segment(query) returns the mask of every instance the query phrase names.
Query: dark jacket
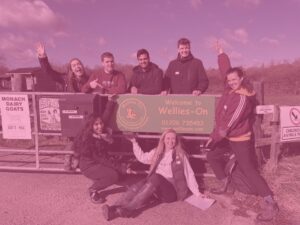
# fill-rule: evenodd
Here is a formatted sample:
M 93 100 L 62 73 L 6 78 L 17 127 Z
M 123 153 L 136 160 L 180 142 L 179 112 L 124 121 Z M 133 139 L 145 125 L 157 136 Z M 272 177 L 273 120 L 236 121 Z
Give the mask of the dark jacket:
M 93 132 L 89 133 L 83 147 L 82 147 L 82 143 L 78 145 L 76 139 L 75 139 L 73 147 L 74 153 L 75 151 L 75 156 L 79 157 L 79 166 L 82 172 L 83 171 L 95 165 L 100 164 L 104 166 L 112 168 L 122 173 L 126 171 L 126 166 L 121 164 L 111 156 L 108 153 L 110 149 L 112 142 L 113 142 L 111 136 L 108 132 L 104 133 L 102 137 L 97 137 L 93 136 Z M 104 112 L 102 114 L 102 119 L 105 125 L 107 124 L 111 116 L 115 103 L 111 101 L 108 101 L 105 108 Z M 80 147 L 84 149 L 76 149 Z M 83 134 L 78 134 L 81 135 Z
M 85 74 L 82 76 L 80 80 L 76 79 L 75 76 L 73 76 L 69 77 L 66 73 L 61 73 L 54 70 L 53 69 L 50 64 L 48 60 L 48 57 L 43 57 L 45 58 L 39 58 L 39 61 L 42 71 L 49 76 L 52 77 L 53 80 L 61 84 L 64 91 L 69 92 L 81 92 L 81 89 L 83 85 L 87 82 L 88 78 L 89 77 Z
M 162 90 L 162 86 L 163 72 L 156 64 L 150 62 L 149 66 L 147 67 L 145 71 L 139 66 L 134 67 L 133 70 L 133 74 L 131 80 L 130 88 L 134 86 L 138 89 L 138 93 L 143 94 L 148 94 L 152 95 L 156 94 L 160 94 Z
M 178 154 L 173 154 L 173 160 L 171 164 L 171 166 L 173 174 L 175 187 L 177 195 L 177 200 L 184 200 L 188 195 L 190 191 L 189 190 L 184 172 L 184 168 L 183 163 L 181 159 Z
M 195 90 L 200 90 L 203 94 L 208 87 L 209 82 L 204 68 L 201 60 L 194 58 L 191 53 L 188 57 L 182 58 L 178 55 L 177 59 L 170 62 L 165 74 L 164 83 L 164 90 L 169 90 L 171 94 L 191 94 Z

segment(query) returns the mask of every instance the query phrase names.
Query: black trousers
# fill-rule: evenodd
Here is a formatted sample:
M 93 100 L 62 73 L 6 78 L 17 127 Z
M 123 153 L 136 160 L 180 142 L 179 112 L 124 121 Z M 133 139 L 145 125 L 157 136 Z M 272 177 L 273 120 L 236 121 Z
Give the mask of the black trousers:
M 91 191 L 98 191 L 116 183 L 118 181 L 119 177 L 118 172 L 115 170 L 111 168 L 104 166 L 101 164 L 96 164 L 82 171 L 83 175 L 92 180 L 93 182 L 92 186 L 88 189 Z
M 127 191 L 113 204 L 116 206 L 120 206 L 127 209 L 132 210 L 139 208 L 143 205 L 147 205 L 148 200 L 154 193 L 158 197 L 160 201 L 168 203 L 173 202 L 177 200 L 177 194 L 175 189 L 173 185 L 169 181 L 159 174 L 154 173 L 150 176 L 136 183 L 129 187 Z
M 264 179 L 259 173 L 255 166 L 255 163 L 253 159 L 253 149 L 254 151 L 253 141 L 250 140 L 248 141 L 235 142 L 227 140 L 223 140 L 217 144 L 215 148 L 207 154 L 207 159 L 213 170 L 217 178 L 221 180 L 226 177 L 224 169 L 225 164 L 224 157 L 224 153 L 229 152 L 234 153 L 240 168 L 249 181 L 253 186 L 258 194 L 262 197 L 264 197 L 272 194 L 271 190 Z
M 177 194 L 175 189 L 172 183 L 171 183 L 165 178 L 162 175 L 155 173 L 148 177 L 148 178 L 147 182 L 151 183 L 156 189 L 155 193 L 162 202 L 164 202 L 168 203 L 173 202 L 177 200 Z

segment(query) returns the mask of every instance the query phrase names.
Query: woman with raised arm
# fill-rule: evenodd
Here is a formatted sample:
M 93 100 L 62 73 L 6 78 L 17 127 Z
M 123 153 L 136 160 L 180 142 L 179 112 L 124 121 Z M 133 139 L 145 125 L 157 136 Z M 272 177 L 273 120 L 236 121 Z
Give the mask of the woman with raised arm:
M 59 83 L 63 86 L 63 90 L 67 92 L 81 92 L 81 89 L 83 85 L 87 82 L 88 78 L 83 65 L 81 61 L 77 58 L 73 58 L 69 61 L 68 68 L 66 73 L 61 73 L 54 70 L 50 64 L 48 60 L 48 58 L 46 54 L 45 47 L 42 43 L 38 43 L 36 46 L 36 50 L 41 68 L 47 75 L 51 76 L 53 80 Z
M 145 164 L 150 164 L 150 170 L 147 178 L 130 187 L 126 193 L 112 206 L 104 205 L 102 209 L 104 217 L 108 220 L 110 220 L 116 217 L 129 217 L 137 210 L 143 206 L 149 204 L 149 200 L 153 194 L 158 197 L 159 201 L 169 203 L 178 200 L 184 200 L 188 195 L 190 191 L 196 196 L 200 198 L 204 198 L 204 195 L 200 193 L 196 179 L 186 154 L 182 147 L 178 134 L 172 129 L 167 129 L 161 136 L 157 147 L 149 152 L 143 152 L 139 145 L 134 137 L 129 138 L 133 145 L 133 151 L 136 158 L 141 162 Z

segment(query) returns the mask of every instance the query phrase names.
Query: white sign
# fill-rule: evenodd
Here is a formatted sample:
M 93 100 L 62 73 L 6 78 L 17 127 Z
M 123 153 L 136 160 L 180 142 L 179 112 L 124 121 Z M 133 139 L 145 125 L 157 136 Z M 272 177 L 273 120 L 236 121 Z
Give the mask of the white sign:
M 274 112 L 275 106 L 273 105 L 260 105 L 256 106 L 256 113 L 259 114 L 273 114 Z
M 31 130 L 30 119 L 28 99 L 28 95 L 1 95 L 0 100 L 0 106 L 2 119 L 3 139 L 31 139 Z
M 287 141 L 299 141 L 300 139 L 300 106 L 282 106 L 284 107 L 280 107 L 280 118 L 281 136 L 281 140 L 282 142 Z
M 61 131 L 61 122 L 59 104 L 59 100 L 56 98 L 50 98 L 44 97 L 39 99 L 39 110 L 40 122 L 40 126 L 41 130 L 48 131 Z

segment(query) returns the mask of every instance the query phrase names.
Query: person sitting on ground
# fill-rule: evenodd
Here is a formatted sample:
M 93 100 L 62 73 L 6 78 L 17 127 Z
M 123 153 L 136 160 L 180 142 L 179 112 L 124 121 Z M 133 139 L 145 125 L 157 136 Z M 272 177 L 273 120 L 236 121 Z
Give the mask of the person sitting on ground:
M 127 171 L 127 165 L 120 163 L 108 154 L 110 146 L 113 141 L 111 134 L 105 125 L 108 121 L 112 112 L 114 105 L 114 101 L 109 100 L 106 105 L 105 109 L 102 116 L 92 114 L 89 117 L 84 127 L 75 139 L 72 147 L 75 157 L 79 158 L 79 167 L 83 175 L 92 180 L 94 184 L 88 189 L 92 203 L 103 203 L 105 200 L 105 196 L 100 191 L 117 182 L 121 174 L 125 174 Z
M 178 200 L 184 200 L 188 195 L 190 191 L 199 198 L 203 198 L 204 196 L 199 190 L 195 176 L 185 152 L 182 147 L 180 139 L 177 133 L 172 129 L 168 129 L 162 133 L 157 147 L 149 152 L 143 152 L 139 145 L 134 137 L 129 138 L 133 145 L 133 150 L 134 154 L 139 161 L 145 164 L 150 164 L 150 170 L 147 178 L 130 187 L 113 206 L 105 205 L 102 208 L 104 217 L 109 220 L 119 216 L 122 217 L 130 217 L 135 212 L 143 206 L 149 204 L 149 200 L 151 196 L 156 195 L 160 201 L 169 203 Z
M 82 86 L 86 83 L 89 77 L 88 76 L 85 71 L 85 69 L 81 61 L 77 58 L 73 58 L 69 61 L 68 66 L 67 72 L 63 73 L 58 72 L 53 69 L 50 64 L 45 50 L 45 46 L 41 43 L 39 42 L 36 46 L 36 50 L 41 68 L 47 75 L 51 76 L 53 80 L 57 82 L 63 86 L 63 90 L 67 92 L 81 92 L 81 90 Z
M 231 151 L 233 152 L 237 161 L 239 167 L 257 194 L 263 198 L 265 203 L 265 207 L 262 212 L 258 214 L 257 219 L 263 221 L 267 221 L 272 220 L 278 211 L 278 206 L 269 187 L 264 179 L 256 169 L 252 159 L 252 152 L 254 149 L 253 133 L 252 129 L 255 118 L 254 110 L 256 105 L 255 93 L 252 85 L 247 78 L 243 70 L 237 67 L 233 67 L 228 69 L 225 75 L 225 90 L 218 103 L 215 115 L 215 119 L 216 121 L 214 129 L 210 136 L 210 137 L 205 146 L 211 148 L 207 155 L 207 159 L 217 177 L 221 181 L 220 186 L 211 190 L 212 193 L 217 194 L 222 194 L 226 192 L 228 185 L 229 179 L 226 175 L 224 169 L 224 153 Z M 223 67 L 220 71 L 224 71 L 224 67 L 230 65 L 229 57 L 222 52 L 219 58 L 219 65 Z M 225 62 L 221 60 L 225 58 Z

